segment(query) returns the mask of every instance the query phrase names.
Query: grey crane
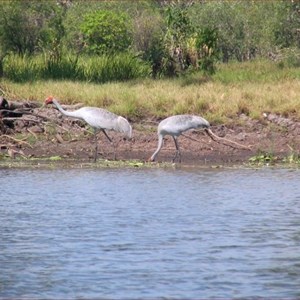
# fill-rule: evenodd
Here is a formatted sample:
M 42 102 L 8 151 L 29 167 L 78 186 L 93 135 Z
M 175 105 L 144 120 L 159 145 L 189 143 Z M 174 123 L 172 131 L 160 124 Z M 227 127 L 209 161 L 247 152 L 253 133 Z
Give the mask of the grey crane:
M 92 127 L 94 131 L 95 147 L 95 152 L 94 161 L 96 161 L 98 152 L 97 134 L 100 129 L 109 141 L 113 144 L 112 140 L 107 134 L 106 130 L 111 130 L 123 133 L 129 140 L 132 136 L 132 128 L 128 121 L 123 117 L 101 108 L 95 107 L 83 107 L 77 110 L 73 111 L 67 111 L 63 109 L 57 100 L 52 97 L 54 96 L 49 96 L 45 101 L 46 105 L 50 104 L 54 104 L 62 114 L 66 116 L 83 120 Z M 114 159 L 116 156 L 116 151 L 114 146 Z
M 179 157 L 179 162 L 181 162 L 181 155 L 177 139 L 182 133 L 188 130 L 193 129 L 199 129 L 201 128 L 208 129 L 210 126 L 209 122 L 203 118 L 199 116 L 194 115 L 190 115 L 177 115 L 171 116 L 163 120 L 159 123 L 157 131 L 158 137 L 158 145 L 156 150 L 150 158 L 149 161 L 155 161 L 156 157 L 160 151 L 163 145 L 164 136 L 168 135 L 172 136 L 175 144 L 176 150 L 175 156 L 172 161 L 174 162 L 178 155 Z

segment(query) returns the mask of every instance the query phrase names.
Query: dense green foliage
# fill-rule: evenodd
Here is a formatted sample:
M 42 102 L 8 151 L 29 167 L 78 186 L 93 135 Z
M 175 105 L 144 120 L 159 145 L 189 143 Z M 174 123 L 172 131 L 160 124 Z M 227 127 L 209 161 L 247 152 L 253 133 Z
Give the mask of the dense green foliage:
M 300 2 L 288 0 L 252 1 L 239 0 L 227 1 L 219 0 L 211 1 L 181 0 L 99 1 L 57 0 L 37 1 L 1 0 L 0 11 L 0 76 L 19 81 L 33 80 L 42 78 L 82 80 L 100 82 L 149 76 L 157 77 L 166 75 L 172 76 L 198 70 L 214 74 L 217 62 L 227 62 L 231 60 L 246 61 L 258 58 L 270 58 L 282 65 L 300 66 Z

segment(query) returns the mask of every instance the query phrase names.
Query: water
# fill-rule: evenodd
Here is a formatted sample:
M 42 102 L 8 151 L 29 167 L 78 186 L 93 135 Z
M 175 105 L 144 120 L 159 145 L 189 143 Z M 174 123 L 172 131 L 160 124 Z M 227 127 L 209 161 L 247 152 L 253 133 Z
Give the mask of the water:
M 0 298 L 111 298 L 115 299 L 176 298 L 217 298 L 266 297 L 293 298 L 300 297 L 300 187 L 299 180 L 300 170 L 211 170 L 118 169 L 114 170 L 0 170 L 1 193 L 0 198 Z

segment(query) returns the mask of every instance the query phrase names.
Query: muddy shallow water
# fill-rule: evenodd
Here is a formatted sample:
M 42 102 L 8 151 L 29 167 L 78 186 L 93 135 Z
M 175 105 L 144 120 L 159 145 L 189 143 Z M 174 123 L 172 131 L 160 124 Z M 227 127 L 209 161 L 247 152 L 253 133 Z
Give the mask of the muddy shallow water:
M 258 170 L 248 169 L 209 169 L 191 168 L 187 166 L 175 168 L 56 169 L 1 169 L 0 216 L 1 220 L 0 237 L 0 298 L 128 298 L 132 299 L 151 298 L 214 298 L 265 297 L 296 298 L 300 296 L 300 253 L 299 249 L 300 231 L 300 189 L 299 180 L 300 170 L 262 168 Z

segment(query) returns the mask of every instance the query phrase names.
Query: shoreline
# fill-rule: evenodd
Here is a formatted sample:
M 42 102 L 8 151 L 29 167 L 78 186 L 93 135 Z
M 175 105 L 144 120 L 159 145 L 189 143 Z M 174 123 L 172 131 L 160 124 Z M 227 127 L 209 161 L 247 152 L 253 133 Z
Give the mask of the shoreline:
M 94 151 L 93 134 L 85 132 L 82 136 L 70 132 L 67 137 L 57 133 L 45 136 L 45 133 L 35 134 L 33 142 L 29 143 L 34 135 L 27 133 L 21 144 L 13 141 L 21 141 L 16 134 L 11 136 L 14 139 L 4 138 L 7 145 L 1 141 L 1 153 L 0 168 L 10 166 L 24 165 L 40 167 L 48 164 L 55 167 L 64 165 L 72 168 L 85 167 L 89 168 L 110 167 L 166 167 L 170 168 L 178 166 L 189 168 L 217 168 L 271 165 L 287 165 L 291 163 L 295 165 L 300 164 L 298 155 L 300 142 L 299 137 L 283 133 L 281 129 L 258 133 L 239 126 L 226 129 L 227 133 L 223 135 L 244 145 L 251 146 L 251 150 L 239 149 L 234 149 L 222 144 L 214 142 L 202 131 L 191 131 L 185 134 L 193 139 L 191 140 L 182 135 L 178 139 L 181 151 L 182 162 L 173 164 L 172 159 L 175 153 L 174 142 L 170 136 L 166 136 L 163 147 L 158 155 L 156 162 L 150 163 L 148 159 L 157 147 L 157 134 L 148 130 L 135 130 L 134 138 L 130 141 L 124 140 L 121 134 L 113 132 L 108 132 L 116 144 L 116 160 L 113 160 L 113 148 L 102 133 L 98 133 L 98 158 L 96 163 L 93 162 Z M 213 131 L 222 135 L 216 127 L 211 127 Z
M 254 163 L 260 164 L 281 162 L 300 163 L 300 122 L 273 114 L 267 114 L 260 119 L 253 119 L 243 113 L 226 125 L 212 125 L 210 128 L 214 134 L 221 137 L 252 149 L 244 149 L 227 145 L 214 141 L 202 130 L 191 130 L 178 137 L 178 141 L 181 152 L 182 165 L 198 166 L 239 165 Z M 63 162 L 70 160 L 83 163 L 93 163 L 95 145 L 92 131 L 83 121 L 62 116 L 58 110 L 44 107 L 34 107 L 25 114 L 12 117 L 2 116 L 0 143 L 0 162 L 19 160 L 50 160 L 56 159 Z M 156 131 L 159 119 L 140 122 L 130 122 L 133 128 L 133 138 L 129 141 L 124 139 L 121 133 L 111 131 L 107 131 L 116 148 L 116 160 L 121 164 L 121 162 L 145 164 L 157 147 L 158 139 Z M 98 161 L 113 161 L 114 153 L 113 145 L 109 142 L 103 133 L 99 132 L 97 136 L 98 144 Z M 164 144 L 157 157 L 157 163 L 171 165 L 175 152 L 174 140 L 169 136 L 165 136 Z

